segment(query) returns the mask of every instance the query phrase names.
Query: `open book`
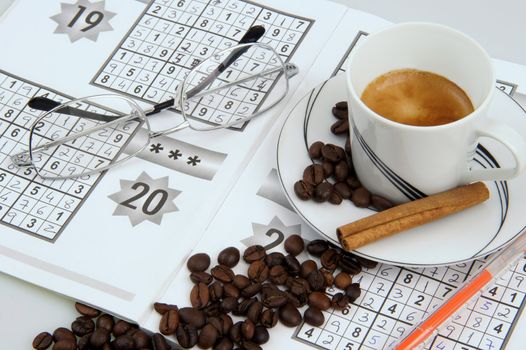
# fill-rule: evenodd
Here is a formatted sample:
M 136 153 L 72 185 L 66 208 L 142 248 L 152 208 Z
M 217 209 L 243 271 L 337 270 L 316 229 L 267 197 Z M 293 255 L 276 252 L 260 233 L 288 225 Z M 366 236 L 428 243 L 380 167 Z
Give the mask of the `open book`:
M 151 306 L 156 301 L 187 305 L 190 283 L 184 262 L 194 251 L 206 252 L 213 257 L 225 246 L 268 245 L 295 232 L 310 240 L 318 236 L 299 218 L 281 192 L 275 160 L 277 138 L 285 118 L 302 97 L 324 81 L 343 71 L 350 51 L 370 33 L 389 24 L 386 20 L 327 1 L 317 0 L 184 0 L 126 1 L 108 0 L 91 5 L 44 1 L 17 0 L 0 21 L 0 31 L 4 49 L 0 64 L 0 266 L 3 272 L 105 310 L 156 332 L 159 319 Z M 301 72 L 290 80 L 290 92 L 278 106 L 250 121 L 244 128 L 199 132 L 185 130 L 155 139 L 139 156 L 105 173 L 91 178 L 48 182 L 14 167 L 8 155 L 27 149 L 29 128 L 38 113 L 25 105 L 31 97 L 44 95 L 63 100 L 98 94 L 117 93 L 133 97 L 145 108 L 171 94 L 188 61 L 199 57 L 200 49 L 216 39 L 216 50 L 225 42 L 234 42 L 254 24 L 263 24 L 267 30 L 262 40 L 281 52 L 283 59 L 295 63 Z M 414 322 L 441 302 L 445 291 L 454 289 L 481 263 L 477 261 L 465 265 L 431 269 L 408 269 L 382 264 L 357 276 L 363 289 L 362 296 L 344 312 L 328 312 L 323 327 L 303 325 L 293 331 L 281 326 L 273 330 L 269 346 L 279 346 L 285 339 L 296 338 L 290 346 L 301 348 L 309 346 L 334 349 L 387 348 Z M 433 349 L 497 349 L 517 340 L 511 336 L 524 304 L 525 284 L 511 285 L 524 275 L 523 261 L 501 288 L 500 297 L 482 299 L 476 304 L 493 312 L 469 310 L 430 344 Z M 500 87 L 523 103 L 526 90 L 526 67 L 495 60 Z M 127 133 L 119 152 L 133 154 L 142 130 Z M 167 110 L 158 116 L 158 126 L 169 125 L 178 114 Z M 386 311 L 398 290 L 404 295 L 396 313 Z M 406 273 L 415 276 L 414 285 L 396 287 Z M 433 282 L 433 291 L 421 291 L 417 280 Z M 212 107 L 209 115 L 229 112 L 220 106 Z M 115 146 L 108 138 L 100 148 Z M 501 299 L 515 292 L 513 302 Z M 151 194 L 163 190 L 167 198 Z M 272 89 L 265 94 L 280 94 Z M 272 230 L 281 234 L 267 235 Z

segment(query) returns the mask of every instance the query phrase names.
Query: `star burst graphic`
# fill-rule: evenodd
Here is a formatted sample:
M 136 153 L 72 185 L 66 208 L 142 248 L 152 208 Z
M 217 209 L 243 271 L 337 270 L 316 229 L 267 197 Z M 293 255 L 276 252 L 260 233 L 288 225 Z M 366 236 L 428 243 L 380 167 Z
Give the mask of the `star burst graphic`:
M 96 41 L 100 33 L 113 30 L 109 22 L 111 18 L 116 14 L 105 9 L 105 1 L 94 2 L 92 3 L 88 0 L 78 0 L 75 4 L 65 3 L 61 3 L 61 13 L 60 13 L 49 18 L 55 21 L 58 25 L 54 32 L 58 34 L 68 34 L 71 43 L 83 38 Z
M 169 176 L 156 179 L 151 178 L 147 173 L 142 172 L 136 180 L 120 180 L 121 190 L 109 196 L 109 198 L 118 204 L 113 214 L 115 216 L 128 216 L 133 227 L 144 221 L 148 221 L 160 225 L 164 214 L 172 212 L 178 211 L 177 206 L 173 203 L 174 199 L 182 192 L 169 187 Z

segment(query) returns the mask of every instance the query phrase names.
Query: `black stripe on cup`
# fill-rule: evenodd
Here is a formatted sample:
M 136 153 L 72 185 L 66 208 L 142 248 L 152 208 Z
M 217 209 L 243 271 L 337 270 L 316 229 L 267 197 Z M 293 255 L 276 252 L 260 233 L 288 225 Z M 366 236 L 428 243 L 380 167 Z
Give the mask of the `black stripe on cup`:
M 427 195 L 409 183 L 398 175 L 383 162 L 374 152 L 366 142 L 358 131 L 354 123 L 352 123 L 352 128 L 357 140 L 365 153 L 371 161 L 386 178 L 390 182 L 405 196 L 410 200 L 414 200 L 423 198 L 428 196 Z

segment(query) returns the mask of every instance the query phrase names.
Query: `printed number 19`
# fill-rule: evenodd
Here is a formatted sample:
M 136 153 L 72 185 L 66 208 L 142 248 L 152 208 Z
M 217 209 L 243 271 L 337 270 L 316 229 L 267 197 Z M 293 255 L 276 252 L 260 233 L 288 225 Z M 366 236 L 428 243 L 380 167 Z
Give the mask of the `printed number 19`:
M 88 13 L 85 19 L 85 22 L 89 25 L 81 29 L 82 32 L 85 32 L 93 28 L 99 24 L 103 19 L 104 18 L 104 14 L 102 12 L 98 11 L 93 11 L 89 13 Z M 75 16 L 68 25 L 68 27 L 73 27 L 78 20 L 82 15 L 85 12 L 86 8 L 85 6 L 79 5 L 79 10 Z

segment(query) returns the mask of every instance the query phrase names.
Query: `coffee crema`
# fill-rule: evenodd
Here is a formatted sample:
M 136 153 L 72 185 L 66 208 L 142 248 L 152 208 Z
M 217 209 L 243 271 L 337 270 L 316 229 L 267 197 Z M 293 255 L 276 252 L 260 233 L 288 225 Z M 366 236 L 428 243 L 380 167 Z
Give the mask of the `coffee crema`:
M 473 105 L 469 97 L 458 85 L 444 77 L 434 73 L 412 69 L 401 69 L 388 72 L 378 77 L 368 84 L 360 98 L 368 107 L 378 114 L 386 118 L 399 123 L 416 126 L 433 126 L 447 124 L 461 119 L 474 111 Z

